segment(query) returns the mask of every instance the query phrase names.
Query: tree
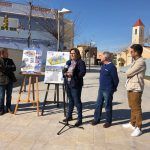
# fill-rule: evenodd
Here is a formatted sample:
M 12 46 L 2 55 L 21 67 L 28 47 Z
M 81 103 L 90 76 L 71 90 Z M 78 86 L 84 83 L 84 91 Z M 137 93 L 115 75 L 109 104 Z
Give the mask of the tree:
M 57 40 L 58 40 L 58 19 L 59 19 L 60 21 L 59 20 L 60 26 L 59 35 L 59 39 L 60 43 L 65 43 L 73 41 L 74 37 L 74 26 L 75 22 L 68 20 L 63 18 L 63 15 L 59 14 L 60 17 L 58 18 L 58 14 L 58 11 L 54 10 L 52 12 L 54 16 L 54 19 L 50 18 L 43 17 L 36 19 L 38 18 L 32 17 L 32 18 L 37 25 L 38 23 L 38 25 L 40 29 L 49 33 Z M 51 46 L 56 44 L 56 42 L 51 42 L 50 44 Z M 62 50 L 65 48 L 61 46 L 61 50 Z M 44 17 L 44 12 L 43 15 Z

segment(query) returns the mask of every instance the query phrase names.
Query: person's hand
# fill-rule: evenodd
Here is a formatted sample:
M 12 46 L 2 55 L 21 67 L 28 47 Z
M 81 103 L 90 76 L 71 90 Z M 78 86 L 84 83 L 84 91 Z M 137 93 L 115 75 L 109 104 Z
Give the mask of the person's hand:
M 71 78 L 72 77 L 72 73 L 68 72 L 67 73 L 67 77 Z

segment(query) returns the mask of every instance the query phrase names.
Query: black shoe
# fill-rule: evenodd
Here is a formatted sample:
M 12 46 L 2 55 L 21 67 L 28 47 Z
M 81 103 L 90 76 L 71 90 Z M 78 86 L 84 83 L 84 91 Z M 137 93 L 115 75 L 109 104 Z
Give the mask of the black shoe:
M 93 119 L 91 124 L 94 126 L 100 123 L 100 120 L 96 121 L 94 120 Z
M 4 114 L 4 110 L 1 110 L 0 112 L 0 116 Z
M 81 124 L 82 126 L 82 121 L 77 121 L 74 126 L 79 127 Z
M 6 112 L 12 114 L 14 113 L 12 109 L 10 108 L 6 108 Z
M 111 123 L 106 123 L 102 126 L 105 128 L 109 128 L 111 125 Z
M 71 117 L 63 119 L 63 122 L 65 122 L 73 120 L 73 119 L 74 118 Z

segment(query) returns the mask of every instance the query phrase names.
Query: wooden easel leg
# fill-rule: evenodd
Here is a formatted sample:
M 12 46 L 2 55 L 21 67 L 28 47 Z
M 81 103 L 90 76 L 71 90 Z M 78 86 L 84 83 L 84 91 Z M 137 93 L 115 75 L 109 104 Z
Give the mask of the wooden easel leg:
M 36 97 L 37 109 L 37 114 L 39 117 L 39 94 L 38 81 L 38 76 L 36 76 Z
M 49 83 L 47 86 L 47 88 L 44 101 L 43 104 L 41 115 L 43 116 L 44 111 L 45 107 L 47 100 L 46 102 L 48 94 L 50 85 Z
M 24 83 L 22 91 L 26 92 L 26 76 L 23 78 L 25 78 L 24 81 Z
M 64 117 L 66 117 L 66 108 L 65 95 L 65 87 L 66 86 L 62 85 L 63 89 L 63 97 L 64 109 Z
M 32 78 L 32 89 L 33 101 L 33 106 L 35 106 L 35 102 L 34 104 L 35 100 L 35 87 L 34 89 L 35 78 Z
M 32 77 L 30 75 L 29 80 L 28 90 L 27 101 L 30 102 L 30 98 L 31 86 Z
M 17 105 L 16 103 L 14 114 L 16 114 L 18 107 L 21 96 L 22 90 L 24 86 L 25 82 L 25 78 L 27 77 L 24 77 L 22 84 L 20 88 L 19 95 L 18 94 Z

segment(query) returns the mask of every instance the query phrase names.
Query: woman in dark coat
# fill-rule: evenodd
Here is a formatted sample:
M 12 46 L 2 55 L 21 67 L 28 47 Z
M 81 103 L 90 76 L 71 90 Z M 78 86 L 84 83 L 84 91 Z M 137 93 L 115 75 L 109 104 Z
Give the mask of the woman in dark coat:
M 82 123 L 82 109 L 81 94 L 83 83 L 83 77 L 85 76 L 86 72 L 86 67 L 85 63 L 81 58 L 81 56 L 79 50 L 76 48 L 72 48 L 70 51 L 70 60 L 66 62 L 67 69 L 65 73 L 64 72 L 65 78 L 65 82 L 67 86 L 67 93 L 69 101 L 68 111 L 67 114 L 67 118 L 63 120 L 66 121 L 71 121 L 72 119 L 72 113 L 74 108 L 74 104 L 76 106 L 78 115 L 78 119 L 76 123 L 75 122 L 75 126 L 80 126 Z

